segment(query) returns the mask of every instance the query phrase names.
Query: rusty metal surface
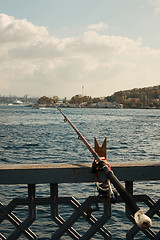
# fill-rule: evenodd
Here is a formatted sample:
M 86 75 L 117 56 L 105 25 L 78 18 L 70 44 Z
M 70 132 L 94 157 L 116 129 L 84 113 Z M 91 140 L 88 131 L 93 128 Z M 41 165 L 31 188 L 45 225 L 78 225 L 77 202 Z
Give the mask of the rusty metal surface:
M 107 150 L 106 145 L 106 138 L 105 138 L 103 143 L 101 147 L 100 147 L 96 138 L 95 139 L 95 150 L 99 156 L 100 157 L 104 157 L 105 159 L 107 155 L 106 152 L 106 148 Z

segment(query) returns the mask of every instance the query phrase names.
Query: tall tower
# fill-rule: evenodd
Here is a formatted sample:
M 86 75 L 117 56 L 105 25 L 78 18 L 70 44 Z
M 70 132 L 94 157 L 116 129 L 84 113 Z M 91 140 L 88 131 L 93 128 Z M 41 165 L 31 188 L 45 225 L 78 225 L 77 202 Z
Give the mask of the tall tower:
M 84 85 L 82 85 L 82 98 L 84 95 Z

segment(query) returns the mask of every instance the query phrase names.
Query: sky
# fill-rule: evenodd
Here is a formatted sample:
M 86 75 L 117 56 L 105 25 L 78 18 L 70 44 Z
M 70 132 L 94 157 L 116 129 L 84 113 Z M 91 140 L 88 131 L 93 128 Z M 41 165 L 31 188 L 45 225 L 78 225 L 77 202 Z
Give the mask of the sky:
M 94 97 L 101 97 L 110 95 L 117 91 L 145 87 L 160 85 L 160 0 L 66 0 L 0 0 L 0 95 L 12 95 L 23 96 L 25 95 L 38 97 L 43 96 L 65 98 L 70 99 L 73 95 L 81 94 Z

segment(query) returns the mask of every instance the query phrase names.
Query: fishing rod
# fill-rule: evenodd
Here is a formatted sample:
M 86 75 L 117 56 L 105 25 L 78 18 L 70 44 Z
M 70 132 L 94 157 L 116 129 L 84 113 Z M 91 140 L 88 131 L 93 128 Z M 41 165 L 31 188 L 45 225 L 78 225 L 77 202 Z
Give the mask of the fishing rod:
M 93 164 L 96 162 L 99 169 L 100 170 L 104 172 L 106 176 L 110 181 L 113 185 L 132 213 L 134 217 L 134 219 L 136 223 L 141 229 L 145 229 L 149 228 L 152 224 L 152 222 L 150 218 L 142 211 L 136 203 L 132 196 L 128 193 L 124 187 L 120 182 L 111 169 L 106 162 L 102 160 L 96 152 L 90 145 L 87 141 L 79 131 L 67 117 L 57 105 L 55 103 L 55 106 L 59 112 L 63 115 L 65 123 L 66 122 L 68 122 L 77 134 L 78 135 L 78 139 L 82 140 L 85 145 L 91 153 L 95 159 Z

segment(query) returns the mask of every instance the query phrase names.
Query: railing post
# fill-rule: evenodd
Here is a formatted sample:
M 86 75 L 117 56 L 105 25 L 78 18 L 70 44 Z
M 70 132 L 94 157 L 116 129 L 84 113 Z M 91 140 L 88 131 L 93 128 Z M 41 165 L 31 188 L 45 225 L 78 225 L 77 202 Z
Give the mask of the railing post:
M 133 181 L 126 181 L 125 183 L 125 187 L 127 191 L 127 192 L 133 196 Z M 128 219 L 133 220 L 131 216 L 131 212 L 127 206 L 125 206 L 125 209 L 127 218 L 130 218 Z
M 52 220 L 53 218 L 58 216 L 58 202 L 57 204 L 58 196 L 58 184 L 56 183 L 51 183 L 50 186 L 50 196 L 53 201 L 53 203 L 51 205 L 51 214 Z
M 128 193 L 132 195 L 133 197 L 133 181 L 126 181 L 125 183 L 125 187 Z M 131 213 L 130 209 L 126 206 L 125 207 L 126 217 L 132 221 L 133 223 L 134 219 L 131 215 Z M 134 240 L 134 235 L 131 234 L 130 236 L 126 235 L 126 240 Z
M 29 215 L 32 219 L 32 221 L 35 221 L 36 219 L 36 205 L 34 201 L 35 201 L 36 192 L 36 188 L 35 184 L 28 184 L 28 192 L 29 206 L 28 205 L 29 211 Z
M 132 195 L 133 195 L 133 181 L 126 181 L 125 183 L 125 187 L 128 192 Z

